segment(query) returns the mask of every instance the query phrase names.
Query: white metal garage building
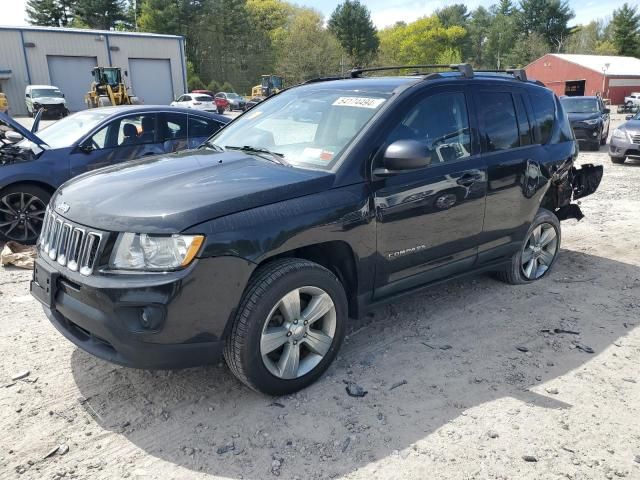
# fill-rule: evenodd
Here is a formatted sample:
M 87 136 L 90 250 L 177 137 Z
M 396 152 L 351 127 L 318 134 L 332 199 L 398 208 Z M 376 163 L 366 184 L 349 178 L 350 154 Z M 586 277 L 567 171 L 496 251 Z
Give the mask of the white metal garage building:
M 187 91 L 186 80 L 186 69 L 183 37 L 143 33 L 40 27 L 0 27 L 0 91 L 7 95 L 10 105 L 10 115 L 23 115 L 27 113 L 24 98 L 25 87 L 30 84 L 48 84 L 58 86 L 65 95 L 69 109 L 74 112 L 85 108 L 84 97 L 91 84 L 91 69 L 96 66 L 107 66 L 120 67 L 129 74 L 124 80 L 133 93 L 146 104 L 168 104 L 176 97 Z

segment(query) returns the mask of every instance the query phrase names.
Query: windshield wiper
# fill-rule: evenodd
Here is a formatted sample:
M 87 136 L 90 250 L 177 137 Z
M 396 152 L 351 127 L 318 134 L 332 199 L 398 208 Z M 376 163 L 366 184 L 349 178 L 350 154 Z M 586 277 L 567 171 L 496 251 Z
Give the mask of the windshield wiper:
M 222 147 L 216 144 L 209 140 L 207 140 L 198 148 L 203 148 L 203 147 L 207 148 L 207 147 L 220 152 L 223 152 L 224 150 Z
M 240 146 L 230 146 L 226 145 L 224 149 L 231 150 L 237 150 L 255 154 L 265 154 L 270 157 L 266 157 L 263 155 L 258 155 L 262 158 L 265 158 L 281 165 L 289 165 L 284 159 L 284 154 L 276 152 L 274 152 L 264 148 L 249 146 L 250 145 Z

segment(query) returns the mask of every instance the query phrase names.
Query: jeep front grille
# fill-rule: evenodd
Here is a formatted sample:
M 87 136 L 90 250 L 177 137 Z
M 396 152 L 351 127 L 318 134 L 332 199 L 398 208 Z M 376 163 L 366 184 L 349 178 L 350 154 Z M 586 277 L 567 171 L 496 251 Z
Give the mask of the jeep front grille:
M 630 134 L 630 137 L 633 144 L 640 144 L 640 133 L 636 133 L 634 134 Z
M 38 242 L 38 247 L 41 255 L 46 256 L 72 271 L 76 271 L 83 275 L 87 276 L 92 274 L 96 265 L 102 246 L 104 234 L 75 224 L 53 213 L 47 208 L 42 230 Z

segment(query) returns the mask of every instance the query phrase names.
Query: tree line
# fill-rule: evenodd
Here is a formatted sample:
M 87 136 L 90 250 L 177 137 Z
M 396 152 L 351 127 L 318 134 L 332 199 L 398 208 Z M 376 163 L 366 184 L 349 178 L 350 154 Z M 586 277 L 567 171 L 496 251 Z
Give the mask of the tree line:
M 47 26 L 126 30 L 182 35 L 186 37 L 189 89 L 206 88 L 214 91 L 233 90 L 245 93 L 258 82 L 261 74 L 275 73 L 284 76 L 288 85 L 321 76 L 343 74 L 354 66 L 471 62 L 476 68 L 499 69 L 522 66 L 547 53 L 571 53 L 640 56 L 640 14 L 637 6 L 626 4 L 614 11 L 611 18 L 596 19 L 585 25 L 570 25 L 575 15 L 566 0 L 500 0 L 488 8 L 481 6 L 471 11 L 462 3 L 444 7 L 412 22 L 403 22 L 378 30 L 373 23 L 368 8 L 358 0 L 346 0 L 337 6 L 327 21 L 318 11 L 281 0 L 27 0 L 27 13 L 30 24 Z

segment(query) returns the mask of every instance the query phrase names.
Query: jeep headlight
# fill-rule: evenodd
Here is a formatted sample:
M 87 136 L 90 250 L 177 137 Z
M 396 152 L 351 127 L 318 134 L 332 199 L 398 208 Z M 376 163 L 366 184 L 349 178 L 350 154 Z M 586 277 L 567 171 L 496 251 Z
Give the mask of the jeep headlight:
M 204 235 L 160 235 L 125 233 L 121 233 L 116 241 L 109 265 L 110 269 L 125 270 L 137 270 L 160 271 L 174 270 L 186 267 L 191 263 L 197 254 L 204 240 Z
M 598 124 L 600 120 L 597 118 L 593 119 L 584 120 L 583 123 L 587 125 L 594 125 Z
M 620 129 L 616 128 L 613 132 L 612 137 L 615 138 L 625 139 L 626 141 L 626 135 L 624 131 Z

